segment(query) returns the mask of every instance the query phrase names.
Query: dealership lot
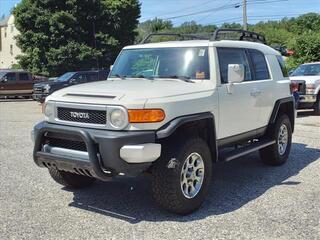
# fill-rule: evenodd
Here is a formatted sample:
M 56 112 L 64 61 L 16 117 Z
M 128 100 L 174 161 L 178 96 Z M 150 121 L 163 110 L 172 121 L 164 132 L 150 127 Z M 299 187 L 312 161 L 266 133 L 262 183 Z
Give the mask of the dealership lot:
M 298 113 L 291 154 L 288 163 L 280 167 L 269 167 L 262 164 L 257 153 L 226 163 L 216 164 L 214 171 L 214 183 L 206 202 L 199 211 L 188 216 L 180 217 L 161 211 L 151 199 L 150 187 L 146 177 L 118 179 L 112 182 L 98 182 L 89 189 L 71 191 L 61 187 L 51 179 L 46 169 L 37 168 L 32 159 L 32 145 L 30 134 L 33 125 L 42 118 L 40 105 L 34 101 L 24 100 L 0 100 L 0 239 L 160 239 L 320 239 L 320 117 L 305 111 Z

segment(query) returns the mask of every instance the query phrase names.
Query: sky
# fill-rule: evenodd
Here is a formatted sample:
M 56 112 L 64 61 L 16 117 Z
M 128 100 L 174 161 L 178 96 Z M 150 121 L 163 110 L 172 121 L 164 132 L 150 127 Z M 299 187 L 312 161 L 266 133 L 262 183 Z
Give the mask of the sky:
M 175 26 L 187 21 L 196 21 L 197 23 L 205 25 L 210 24 L 220 25 L 224 22 L 233 22 L 242 23 L 242 0 L 159 0 L 140 0 L 141 4 L 141 15 L 140 22 L 157 17 L 159 18 L 171 20 Z M 320 13 L 320 0 L 247 0 L 248 4 L 247 8 L 248 16 L 248 23 L 255 23 L 259 21 L 276 20 L 286 17 L 295 17 L 308 12 L 316 12 Z M 3 14 L 8 15 L 10 11 L 20 0 L 0 0 L 0 18 Z

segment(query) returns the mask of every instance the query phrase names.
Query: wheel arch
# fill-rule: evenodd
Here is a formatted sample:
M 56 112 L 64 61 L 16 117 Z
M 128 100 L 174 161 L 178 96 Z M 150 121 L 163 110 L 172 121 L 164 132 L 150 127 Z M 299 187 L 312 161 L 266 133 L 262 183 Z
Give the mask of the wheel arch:
M 170 139 L 178 137 L 182 137 L 188 135 L 198 136 L 204 139 L 207 143 L 211 152 L 212 157 L 213 161 L 218 161 L 218 154 L 217 145 L 215 117 L 211 112 L 202 113 L 184 116 L 179 117 L 174 119 L 157 130 L 156 134 L 156 138 L 161 141 L 162 140 Z
M 285 98 L 277 100 L 275 104 L 269 121 L 269 125 L 271 125 L 275 123 L 279 114 L 284 113 L 288 115 L 291 124 L 292 130 L 292 132 L 294 132 L 295 118 L 295 106 L 293 97 L 289 97 Z

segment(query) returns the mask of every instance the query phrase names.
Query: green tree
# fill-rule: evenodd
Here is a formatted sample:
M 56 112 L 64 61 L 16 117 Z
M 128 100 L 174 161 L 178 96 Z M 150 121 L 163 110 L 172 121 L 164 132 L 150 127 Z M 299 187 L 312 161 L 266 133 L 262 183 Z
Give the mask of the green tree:
M 89 69 L 98 67 L 107 67 L 112 64 L 115 58 L 122 47 L 133 43 L 137 33 L 135 30 L 138 24 L 138 19 L 140 16 L 140 3 L 136 0 L 26 0 L 22 0 L 13 11 L 16 26 L 20 33 L 17 39 L 17 44 L 22 49 L 23 54 L 18 57 L 19 63 L 22 67 L 34 73 L 40 74 L 57 76 L 67 71 Z
M 148 20 L 139 24 L 138 29 L 138 35 L 136 41 L 137 43 L 142 41 L 147 35 L 151 33 L 162 32 L 166 31 L 171 32 L 171 30 L 173 27 L 173 25 L 171 21 L 163 20 L 158 18 L 154 18 L 156 19 Z
M 296 53 L 288 59 L 288 65 L 290 69 L 296 68 L 299 65 L 304 63 L 320 61 L 320 30 L 319 32 L 307 33 L 301 35 L 297 37 L 290 42 L 289 43 L 289 48 L 293 50 Z

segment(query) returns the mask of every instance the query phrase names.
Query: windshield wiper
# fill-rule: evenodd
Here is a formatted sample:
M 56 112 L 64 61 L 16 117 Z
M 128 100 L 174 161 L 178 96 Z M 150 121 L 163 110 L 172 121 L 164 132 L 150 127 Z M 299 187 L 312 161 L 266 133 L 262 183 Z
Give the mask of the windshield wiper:
M 186 76 L 183 76 L 173 75 L 166 78 L 169 78 L 181 80 L 185 82 L 191 83 L 195 83 L 191 80 L 190 81 L 190 77 Z
M 116 74 L 112 76 L 123 79 L 126 79 L 126 75 L 122 75 L 122 76 L 118 74 Z
M 134 76 L 134 78 L 144 78 L 150 80 L 154 80 L 154 78 L 155 77 L 151 76 L 137 75 L 139 76 Z

